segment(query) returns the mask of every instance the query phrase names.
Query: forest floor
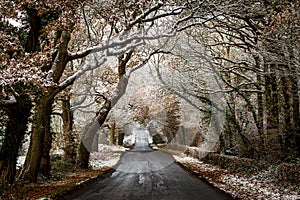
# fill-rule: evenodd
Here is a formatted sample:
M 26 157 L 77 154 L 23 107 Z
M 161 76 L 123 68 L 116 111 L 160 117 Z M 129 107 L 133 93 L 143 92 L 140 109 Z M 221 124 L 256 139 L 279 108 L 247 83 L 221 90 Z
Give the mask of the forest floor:
M 104 167 L 101 169 L 96 169 L 98 170 L 93 169 L 85 170 L 73 169 L 72 172 L 67 172 L 53 173 L 50 179 L 45 179 L 43 180 L 39 179 L 38 183 L 26 184 L 27 183 L 18 184 L 0 189 L 1 193 L 0 198 L 2 200 L 20 200 L 43 199 L 58 199 L 68 193 L 79 188 L 83 184 L 90 180 L 97 179 L 111 168 L 107 167 Z
M 174 153 L 173 151 L 173 156 L 177 162 L 181 164 L 185 168 L 192 173 L 200 178 L 205 180 L 214 186 L 232 195 L 235 199 L 252 200 L 260 199 L 269 200 L 296 200 L 300 199 L 300 185 L 294 184 L 290 182 L 286 182 L 278 181 L 274 176 L 273 172 L 272 167 L 267 170 L 258 172 L 254 174 L 233 173 L 219 167 L 204 163 L 195 158 L 189 157 L 182 153 Z
M 54 163 L 53 164 L 52 174 L 50 179 L 39 177 L 38 183 L 32 184 L 19 184 L 4 188 L 0 188 L 0 200 L 10 199 L 8 200 L 20 199 L 24 200 L 29 199 L 37 199 L 41 200 L 52 199 L 62 199 L 67 194 L 90 182 L 103 178 L 103 175 L 108 173 L 114 171 L 113 167 L 118 161 L 122 152 L 128 150 L 122 147 L 112 147 L 104 145 L 100 147 L 102 152 L 91 153 L 91 166 L 88 170 L 72 169 L 68 169 L 62 160 Z M 251 175 L 247 174 L 235 173 L 230 172 L 212 165 L 206 164 L 194 158 L 188 157 L 185 154 L 176 152 L 171 152 L 176 161 L 189 171 L 203 180 L 205 180 L 214 186 L 230 194 L 237 199 L 270 199 L 274 200 L 278 199 L 289 200 L 293 200 L 300 199 L 300 186 L 290 183 L 278 182 L 272 175 L 272 169 L 265 171 L 261 171 Z

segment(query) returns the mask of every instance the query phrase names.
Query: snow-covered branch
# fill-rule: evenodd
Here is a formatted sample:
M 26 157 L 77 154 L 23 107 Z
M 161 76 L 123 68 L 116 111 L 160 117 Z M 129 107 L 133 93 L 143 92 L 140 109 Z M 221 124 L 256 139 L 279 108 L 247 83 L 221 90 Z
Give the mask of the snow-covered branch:
M 131 27 L 145 19 L 145 18 L 153 12 L 156 11 L 163 6 L 163 2 L 158 2 L 158 4 L 156 5 L 144 12 L 136 18 L 136 19 L 129 23 L 130 28 Z
M 74 111 L 78 109 L 87 108 L 91 106 L 95 103 L 95 101 L 91 101 L 91 102 L 85 105 L 80 105 L 82 104 L 74 106 L 71 107 L 71 111 Z
M 150 41 L 160 39 L 160 38 L 171 37 L 175 35 L 175 32 L 171 31 L 169 33 L 165 33 L 154 35 L 150 35 L 142 34 L 144 33 L 137 31 L 139 32 L 128 33 L 130 32 L 125 32 L 121 33 L 114 39 L 110 40 L 104 44 L 101 44 L 96 46 L 90 47 L 84 50 L 76 52 L 76 53 L 69 52 L 68 55 L 70 61 L 76 59 L 82 58 L 85 57 L 91 53 L 103 52 L 104 51 L 112 49 L 120 49 L 118 50 L 122 52 L 119 54 L 124 53 L 125 49 L 128 50 L 131 48 L 137 47 L 138 46 L 144 44 L 145 41 Z M 116 51 L 109 54 L 113 55 L 117 55 Z
M 128 71 L 126 74 L 129 78 L 131 74 L 141 68 L 146 65 L 152 56 L 156 54 L 161 53 L 161 51 L 157 50 L 154 51 L 148 55 L 148 57 L 139 65 L 129 70 Z
M 106 57 L 101 57 L 103 58 L 99 59 L 100 60 L 95 59 L 96 62 L 94 63 L 90 63 L 86 64 L 79 70 L 72 75 L 70 76 L 61 83 L 59 84 L 59 88 L 65 88 L 72 84 L 75 80 L 85 73 L 85 72 L 90 71 L 98 67 L 104 63 L 105 63 L 107 59 Z

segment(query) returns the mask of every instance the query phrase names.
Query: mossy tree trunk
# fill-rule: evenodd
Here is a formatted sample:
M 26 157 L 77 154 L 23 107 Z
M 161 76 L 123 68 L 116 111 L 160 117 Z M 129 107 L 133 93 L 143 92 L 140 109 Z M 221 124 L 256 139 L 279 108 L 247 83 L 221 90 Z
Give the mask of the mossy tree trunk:
M 16 167 L 19 150 L 21 146 L 28 127 L 28 121 L 31 111 L 32 105 L 30 97 L 26 94 L 21 93 L 19 97 L 17 97 L 17 103 L 9 106 L 5 110 L 8 117 L 8 120 L 6 124 L 5 135 L 3 143 L 0 150 L 0 183 L 5 184 L 10 184 L 15 181 L 16 173 Z

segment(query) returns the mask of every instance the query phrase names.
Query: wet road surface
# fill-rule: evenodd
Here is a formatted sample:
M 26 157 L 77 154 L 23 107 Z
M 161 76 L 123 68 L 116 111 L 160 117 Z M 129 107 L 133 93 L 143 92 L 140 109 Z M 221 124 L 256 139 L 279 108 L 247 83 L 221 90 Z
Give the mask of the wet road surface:
M 135 147 L 130 151 L 123 154 L 116 168 L 116 171 L 109 177 L 89 185 L 85 186 L 71 195 L 66 199 L 90 200 L 94 199 L 105 200 L 155 200 L 216 200 L 232 199 L 230 196 L 216 189 L 197 178 L 191 175 L 179 166 L 169 154 L 159 151 L 152 151 L 148 144 L 148 133 L 143 130 L 138 130 L 136 133 L 136 140 Z

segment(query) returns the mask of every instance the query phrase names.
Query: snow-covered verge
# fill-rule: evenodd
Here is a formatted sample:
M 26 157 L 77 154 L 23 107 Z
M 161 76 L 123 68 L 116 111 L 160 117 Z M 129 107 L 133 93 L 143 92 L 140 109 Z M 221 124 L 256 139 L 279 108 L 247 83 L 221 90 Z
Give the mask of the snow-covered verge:
M 287 200 L 295 200 L 300 199 L 300 186 L 290 183 L 280 183 L 274 178 L 273 173 L 274 171 L 271 166 L 268 170 L 264 170 L 252 175 L 248 175 L 240 173 L 234 173 L 227 171 L 229 170 L 222 169 L 212 165 L 206 164 L 199 160 L 191 157 L 188 157 L 184 154 L 177 154 L 173 156 L 176 161 L 180 163 L 191 171 L 196 175 L 206 180 L 213 185 L 218 188 L 230 194 L 237 199 L 250 200 L 254 199 Z
M 90 165 L 92 169 L 100 169 L 104 167 L 112 167 L 117 164 L 118 161 L 122 152 L 129 150 L 129 149 L 122 146 L 114 146 L 103 144 L 99 144 L 98 147 L 98 151 L 90 154 Z M 19 156 L 17 162 L 17 168 L 18 168 L 22 167 L 25 161 L 26 156 Z M 50 153 L 53 155 L 63 155 L 63 151 L 61 150 L 59 151 L 54 151 Z
M 119 160 L 122 153 L 123 152 L 129 150 L 129 149 L 122 146 L 112 146 L 103 144 L 99 144 L 98 147 L 98 151 L 96 152 L 91 153 L 90 158 L 90 163 L 89 163 L 93 170 L 94 169 L 100 169 L 104 167 L 109 167 L 111 168 L 115 166 Z

